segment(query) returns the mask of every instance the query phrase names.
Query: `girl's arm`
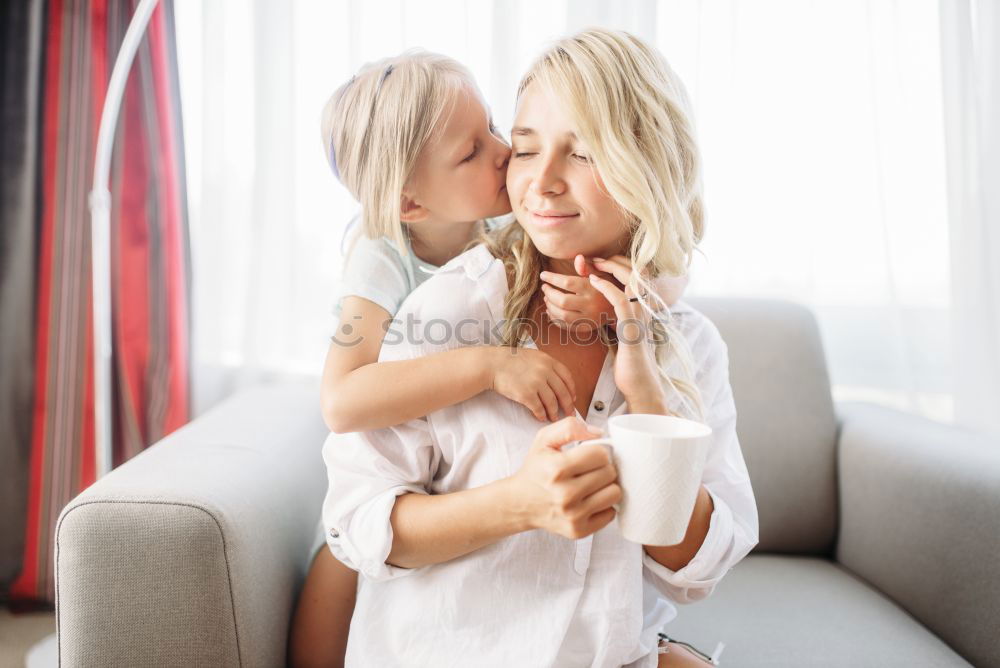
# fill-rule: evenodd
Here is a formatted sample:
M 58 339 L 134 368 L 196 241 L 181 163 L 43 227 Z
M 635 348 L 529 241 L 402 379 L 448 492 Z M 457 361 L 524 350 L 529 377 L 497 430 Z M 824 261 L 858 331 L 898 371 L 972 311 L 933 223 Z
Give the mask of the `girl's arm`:
M 560 407 L 567 416 L 574 413 L 572 376 L 564 366 L 540 351 L 524 349 L 513 352 L 505 348 L 490 346 L 465 347 L 407 360 L 378 362 L 386 325 L 392 318 L 385 309 L 364 298 L 351 296 L 343 298 L 340 328 L 330 345 L 324 367 L 321 395 L 323 417 L 330 430 L 339 433 L 379 429 L 403 423 L 465 400 L 491 389 L 525 405 L 541 420 L 557 420 Z

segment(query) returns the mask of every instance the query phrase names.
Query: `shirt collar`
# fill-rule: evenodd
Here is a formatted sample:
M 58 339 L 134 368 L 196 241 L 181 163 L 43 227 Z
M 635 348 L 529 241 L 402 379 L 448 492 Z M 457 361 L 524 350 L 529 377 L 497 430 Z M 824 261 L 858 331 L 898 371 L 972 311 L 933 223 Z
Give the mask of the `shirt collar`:
M 506 273 L 502 261 L 492 255 L 485 244 L 480 244 L 448 261 L 433 273 L 437 274 L 452 271 L 461 271 L 480 288 L 493 318 L 497 320 L 503 318 L 504 302 L 508 289 Z M 693 312 L 692 307 L 683 300 L 678 300 L 669 310 L 671 315 Z

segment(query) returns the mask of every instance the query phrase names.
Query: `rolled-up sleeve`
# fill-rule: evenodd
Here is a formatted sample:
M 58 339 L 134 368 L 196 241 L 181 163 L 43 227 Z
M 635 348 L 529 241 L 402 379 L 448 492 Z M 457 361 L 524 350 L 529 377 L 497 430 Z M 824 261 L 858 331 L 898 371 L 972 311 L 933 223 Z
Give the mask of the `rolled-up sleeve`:
M 397 496 L 409 493 L 428 494 L 439 458 L 425 420 L 418 419 L 395 427 L 365 432 L 342 434 L 330 433 L 323 446 L 323 458 L 327 469 L 329 485 L 322 512 L 328 547 L 339 560 L 374 581 L 382 581 L 406 575 L 414 570 L 385 563 L 392 549 L 393 533 L 390 518 Z
M 676 571 L 663 566 L 643 550 L 643 573 L 661 593 L 680 604 L 692 603 L 709 597 L 721 579 L 757 545 L 759 530 L 757 508 L 749 476 L 736 433 L 736 410 L 729 378 L 727 347 L 713 324 L 698 313 L 699 322 L 689 339 L 693 359 L 697 365 L 696 381 L 702 396 L 706 412 L 706 420 L 713 432 L 702 480 L 712 499 L 714 506 L 707 535 L 701 547 L 687 565 Z

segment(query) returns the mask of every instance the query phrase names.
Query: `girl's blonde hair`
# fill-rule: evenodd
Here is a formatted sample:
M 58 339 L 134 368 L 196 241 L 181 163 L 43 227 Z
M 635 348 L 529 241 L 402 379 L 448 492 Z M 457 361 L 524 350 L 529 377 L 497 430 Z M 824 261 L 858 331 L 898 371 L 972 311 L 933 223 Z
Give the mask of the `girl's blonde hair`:
M 586 144 L 608 193 L 624 213 L 630 229 L 629 256 L 633 267 L 655 277 L 663 274 L 678 276 L 686 273 L 704 230 L 699 157 L 687 94 L 681 81 L 655 49 L 628 33 L 596 28 L 560 40 L 538 58 L 520 82 L 518 98 L 532 82 L 564 105 L 581 140 Z M 521 346 L 530 323 L 531 301 L 538 290 L 544 258 L 520 225 L 510 225 L 481 236 L 493 255 L 505 262 L 510 288 L 505 301 L 504 345 Z M 670 318 L 656 314 L 643 299 L 642 306 L 652 317 L 651 326 L 659 370 L 664 381 L 678 391 L 682 402 L 692 408 L 688 417 L 704 420 L 704 409 L 699 391 L 693 380 L 693 362 L 686 342 Z M 647 294 L 664 314 L 670 312 L 647 280 L 635 270 L 629 287 L 637 294 Z M 667 370 L 674 359 L 680 363 L 682 377 L 673 377 Z M 601 328 L 605 342 L 617 350 L 616 340 Z
M 402 253 L 406 253 L 406 232 L 400 221 L 401 194 L 415 167 L 417 160 L 456 91 L 465 86 L 478 90 L 470 71 L 452 58 L 420 50 L 409 50 L 399 55 L 364 65 L 357 74 L 335 91 L 324 106 L 321 121 L 321 133 L 326 154 L 334 173 L 361 205 L 362 232 L 371 239 L 386 237 L 394 241 Z

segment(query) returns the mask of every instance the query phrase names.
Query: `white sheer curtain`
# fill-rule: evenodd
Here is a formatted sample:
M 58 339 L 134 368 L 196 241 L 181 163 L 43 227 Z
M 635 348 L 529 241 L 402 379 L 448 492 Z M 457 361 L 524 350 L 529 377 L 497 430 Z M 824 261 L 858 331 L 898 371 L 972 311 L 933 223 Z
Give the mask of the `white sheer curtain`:
M 962 261 L 966 251 L 949 248 L 945 137 L 942 107 L 941 22 L 937 0 L 857 0 L 802 3 L 797 0 L 702 2 L 696 0 L 601 2 L 596 0 L 544 2 L 467 0 L 330 2 L 315 0 L 275 3 L 268 0 L 175 0 L 190 170 L 195 309 L 195 394 L 198 412 L 242 384 L 279 375 L 319 375 L 326 348 L 332 296 L 340 267 L 340 235 L 356 206 L 328 172 L 318 137 L 318 112 L 329 93 L 364 62 L 416 45 L 446 53 L 468 64 L 491 102 L 502 130 L 510 128 L 516 82 L 534 55 L 550 40 L 592 24 L 627 29 L 657 44 L 686 83 L 692 97 L 705 168 L 708 233 L 688 294 L 788 298 L 810 306 L 819 317 L 837 397 L 870 399 L 947 421 L 953 418 L 952 257 Z
M 951 228 L 952 290 L 955 362 L 954 387 L 956 421 L 1000 434 L 1000 126 L 1000 7 L 994 0 L 942 0 L 941 29 L 947 147 L 949 211 Z

